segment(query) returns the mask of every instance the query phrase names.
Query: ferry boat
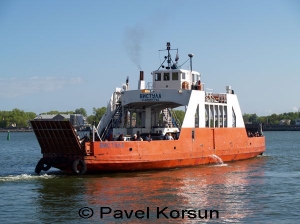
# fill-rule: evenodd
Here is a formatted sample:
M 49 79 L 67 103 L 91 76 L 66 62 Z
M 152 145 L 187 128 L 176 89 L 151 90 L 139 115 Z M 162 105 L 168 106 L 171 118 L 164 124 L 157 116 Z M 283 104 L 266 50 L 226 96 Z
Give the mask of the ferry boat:
M 112 94 L 105 113 L 98 124 L 92 126 L 90 134 L 80 137 L 69 121 L 47 120 L 32 120 L 31 124 L 41 148 L 42 157 L 37 163 L 35 172 L 47 171 L 52 167 L 68 172 L 79 174 L 103 172 L 141 171 L 184 167 L 215 163 L 217 159 L 225 162 L 248 159 L 262 154 L 265 150 L 265 138 L 262 132 L 261 126 L 247 129 L 244 123 L 238 99 L 231 86 L 226 86 L 223 93 L 215 93 L 210 89 L 205 89 L 199 72 L 192 70 L 192 62 L 193 54 L 188 54 L 186 62 L 190 62 L 185 70 L 179 63 L 178 49 L 172 49 L 168 41 L 165 49 L 166 55 L 163 62 L 158 68 L 152 72 L 152 82 L 146 83 L 144 79 L 144 71 L 139 72 L 138 89 L 130 90 L 128 76 L 121 88 L 116 88 Z M 175 109 L 184 111 L 184 117 L 182 124 L 177 118 Z M 172 58 L 171 53 L 176 53 L 175 61 Z

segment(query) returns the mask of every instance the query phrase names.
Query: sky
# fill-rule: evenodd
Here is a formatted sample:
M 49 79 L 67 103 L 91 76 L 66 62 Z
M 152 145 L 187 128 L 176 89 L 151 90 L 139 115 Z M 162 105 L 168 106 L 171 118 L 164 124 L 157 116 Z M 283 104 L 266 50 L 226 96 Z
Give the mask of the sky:
M 225 86 L 230 85 L 238 97 L 242 113 L 255 113 L 259 116 L 267 116 L 274 113 L 297 112 L 300 108 L 300 1 L 292 0 L 155 0 L 148 1 L 136 0 L 87 0 L 83 1 L 77 0 L 35 0 L 0 0 L 0 110 L 9 111 L 15 108 L 38 114 L 54 110 L 61 111 L 71 111 L 83 107 L 90 116 L 95 108 L 106 107 L 112 93 L 116 87 L 122 87 L 128 75 L 131 90 L 137 88 L 140 69 L 144 71 L 146 82 L 151 82 L 151 72 L 158 69 L 165 53 L 158 50 L 166 49 L 166 42 L 171 42 L 171 47 L 179 50 L 180 64 L 187 60 L 189 53 L 193 53 L 193 70 L 201 72 L 201 81 L 215 93 L 225 93 Z

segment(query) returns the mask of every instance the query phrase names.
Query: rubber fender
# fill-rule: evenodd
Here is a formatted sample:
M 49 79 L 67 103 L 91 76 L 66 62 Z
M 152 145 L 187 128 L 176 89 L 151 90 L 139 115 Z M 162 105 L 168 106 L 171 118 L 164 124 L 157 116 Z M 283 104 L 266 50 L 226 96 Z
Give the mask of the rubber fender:
M 82 175 L 86 173 L 87 169 L 85 161 L 80 159 L 78 159 L 74 161 L 72 165 L 72 170 L 74 174 Z
M 40 174 L 41 170 L 46 171 L 48 171 L 51 167 L 50 161 L 44 158 L 41 158 L 37 164 L 35 170 L 36 173 L 39 174 Z

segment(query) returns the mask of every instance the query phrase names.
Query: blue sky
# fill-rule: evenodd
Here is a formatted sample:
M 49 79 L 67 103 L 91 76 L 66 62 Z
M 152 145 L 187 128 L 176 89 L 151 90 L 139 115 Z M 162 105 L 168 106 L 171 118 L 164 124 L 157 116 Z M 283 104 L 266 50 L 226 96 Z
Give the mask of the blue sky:
M 126 0 L 72 1 L 48 0 L 42 1 L 0 0 L 0 110 L 10 110 L 18 108 L 27 112 L 43 113 L 52 110 L 65 111 L 74 110 L 81 107 L 85 108 L 90 116 L 94 107 L 98 108 L 106 105 L 115 87 L 120 87 L 129 75 L 131 88 L 136 88 L 140 70 L 145 71 L 146 81 L 151 81 L 150 73 L 158 68 L 164 55 L 157 50 L 165 49 L 166 42 L 171 42 L 171 47 L 179 49 L 180 63 L 186 61 L 188 53 L 194 53 L 193 69 L 200 72 L 206 88 L 211 88 L 215 92 L 225 92 L 225 86 L 230 84 L 238 96 L 243 113 L 256 113 L 260 116 L 286 112 L 296 112 L 300 107 L 300 0 L 247 0 L 234 1 L 170 0 L 158 1 Z

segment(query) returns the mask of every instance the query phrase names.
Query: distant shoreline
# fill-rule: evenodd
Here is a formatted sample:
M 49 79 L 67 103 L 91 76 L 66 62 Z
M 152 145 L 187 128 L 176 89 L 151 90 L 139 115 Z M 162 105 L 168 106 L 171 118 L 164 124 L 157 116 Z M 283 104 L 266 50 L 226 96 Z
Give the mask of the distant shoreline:
M 300 131 L 300 126 L 292 125 L 263 125 L 262 128 L 263 131 Z M 0 129 L 0 132 L 33 132 L 33 129 L 27 129 L 23 128 L 17 129 L 11 128 L 13 129 Z
M 0 129 L 0 132 L 9 132 L 7 131 L 12 132 L 33 132 L 33 129 Z
M 300 126 L 298 125 L 263 125 L 262 130 L 265 131 L 300 131 Z

